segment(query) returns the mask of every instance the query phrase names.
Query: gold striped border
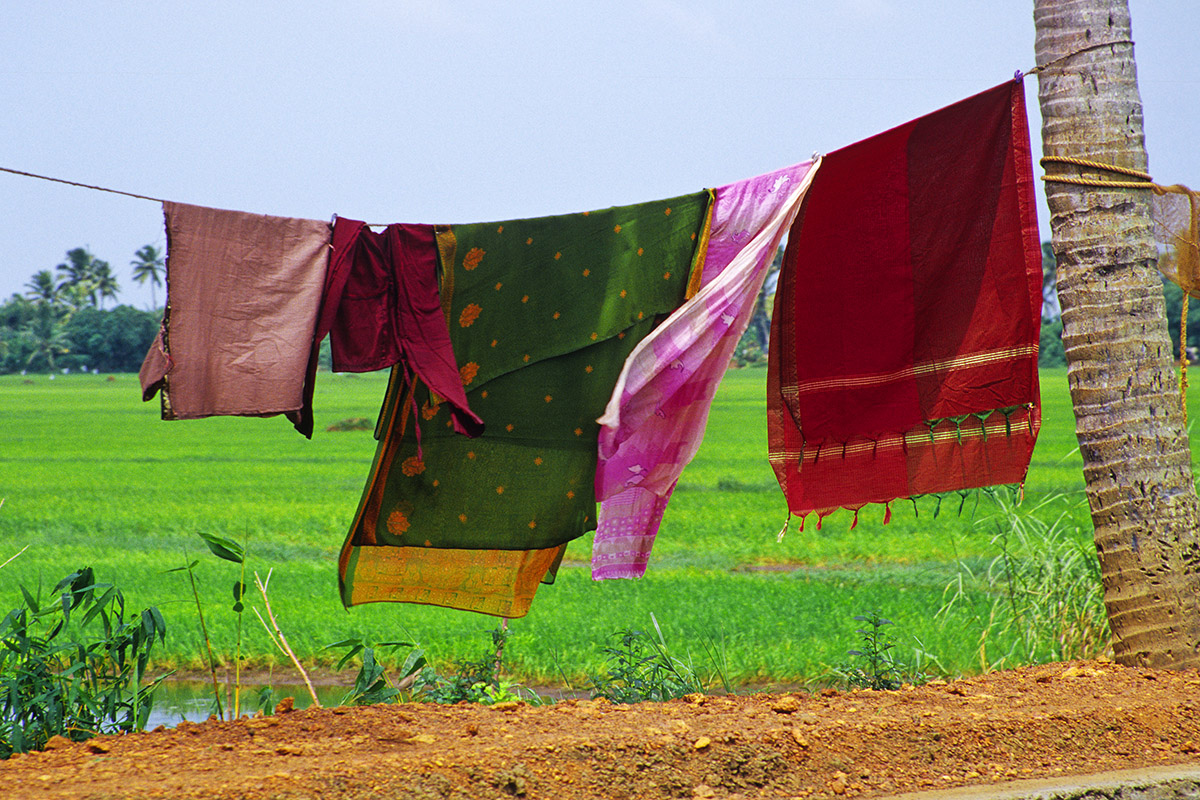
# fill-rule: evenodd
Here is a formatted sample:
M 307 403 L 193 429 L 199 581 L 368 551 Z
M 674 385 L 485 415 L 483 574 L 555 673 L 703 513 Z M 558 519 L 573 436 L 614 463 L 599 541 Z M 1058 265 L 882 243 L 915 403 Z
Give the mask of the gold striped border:
M 797 394 L 808 394 L 836 389 L 848 389 L 889 383 L 922 375 L 971 368 L 1013 358 L 1036 355 L 1038 348 L 1038 344 L 1033 344 L 968 354 L 945 360 L 919 363 L 890 372 L 848 377 L 833 378 L 797 384 L 793 390 Z
M 944 442 L 983 438 L 995 436 L 1005 437 L 1020 426 L 1030 427 L 1032 406 L 1017 410 L 1009 420 L 990 423 L 976 427 L 953 426 L 948 423 L 940 423 L 931 434 L 927 427 L 913 429 L 904 434 L 892 434 L 881 437 L 877 440 L 865 440 L 847 444 L 843 447 L 835 443 L 818 448 L 788 449 L 771 455 L 791 462 L 812 463 L 822 458 L 859 455 L 883 450 L 929 446 Z
M 451 306 L 454 287 L 455 262 L 457 247 L 457 241 L 452 227 L 447 225 L 438 225 L 434 227 L 437 247 L 442 269 L 442 276 L 440 288 L 442 310 L 449 323 L 451 314 Z

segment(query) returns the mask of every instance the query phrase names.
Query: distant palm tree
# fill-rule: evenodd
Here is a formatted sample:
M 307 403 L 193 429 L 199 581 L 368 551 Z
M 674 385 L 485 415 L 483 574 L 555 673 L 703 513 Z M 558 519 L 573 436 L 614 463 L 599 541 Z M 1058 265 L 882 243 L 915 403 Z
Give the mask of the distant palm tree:
M 57 310 L 49 303 L 41 303 L 36 308 L 35 316 L 25 327 L 22 333 L 32 347 L 31 352 L 26 362 L 27 367 L 42 360 L 50 370 L 54 370 L 56 356 L 69 353 L 71 344 L 66 331 L 66 318 L 60 316 Z
M 113 273 L 107 261 L 97 260 L 93 264 L 93 276 L 92 283 L 94 295 L 99 301 L 99 308 L 103 309 L 103 303 L 106 298 L 116 300 L 119 287 L 116 277 Z
M 59 290 L 71 287 L 90 284 L 93 280 L 93 272 L 96 261 L 95 256 L 85 248 L 80 247 L 69 250 L 66 254 L 66 261 L 57 265 L 56 270 L 60 279 Z
M 59 300 L 59 291 L 53 275 L 50 270 L 44 269 L 35 273 L 27 284 L 26 297 L 37 303 L 53 303 Z
M 67 313 L 71 314 L 87 306 L 95 304 L 94 291 L 90 282 L 82 282 L 80 283 L 63 285 L 58 291 L 59 300 L 66 306 Z
M 163 286 L 162 277 L 165 268 L 162 249 L 149 244 L 136 251 L 134 260 L 130 262 L 133 269 L 132 278 L 140 284 L 144 284 L 148 279 L 151 285 L 152 307 L 157 308 L 156 296 L 154 290 L 156 286 Z

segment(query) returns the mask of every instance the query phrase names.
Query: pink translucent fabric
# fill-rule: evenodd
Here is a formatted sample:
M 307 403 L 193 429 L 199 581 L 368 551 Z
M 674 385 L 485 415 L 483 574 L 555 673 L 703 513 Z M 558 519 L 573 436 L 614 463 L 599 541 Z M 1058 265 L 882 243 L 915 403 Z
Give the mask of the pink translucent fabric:
M 627 361 L 600 423 L 596 495 L 601 504 L 592 557 L 592 577 L 598 579 L 642 577 L 667 502 L 685 465 L 692 459 L 702 440 L 711 401 L 740 338 L 748 326 L 759 291 L 784 232 L 790 227 L 818 164 L 807 162 L 720 188 L 715 193 L 710 235 L 699 291 L 635 348 Z

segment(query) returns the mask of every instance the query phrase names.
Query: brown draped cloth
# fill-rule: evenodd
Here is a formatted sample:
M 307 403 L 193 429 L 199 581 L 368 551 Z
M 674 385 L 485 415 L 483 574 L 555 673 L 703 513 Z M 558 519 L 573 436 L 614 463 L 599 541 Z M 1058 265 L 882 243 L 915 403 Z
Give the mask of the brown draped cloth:
M 328 222 L 253 214 L 168 202 L 163 204 L 167 235 L 167 304 L 162 326 L 146 357 L 139 375 L 145 401 L 161 389 L 163 419 L 193 419 L 219 415 L 264 416 L 284 414 L 296 424 L 302 415 L 305 374 L 328 262 L 330 231 Z

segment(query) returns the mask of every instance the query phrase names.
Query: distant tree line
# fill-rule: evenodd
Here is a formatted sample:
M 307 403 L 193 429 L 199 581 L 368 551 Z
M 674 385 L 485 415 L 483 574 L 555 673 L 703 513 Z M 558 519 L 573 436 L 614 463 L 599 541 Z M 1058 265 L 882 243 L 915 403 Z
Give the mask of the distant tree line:
M 43 269 L 32 276 L 23 295 L 15 294 L 0 304 L 0 374 L 25 371 L 36 372 L 84 368 L 110 372 L 136 372 L 158 329 L 161 311 L 146 312 L 124 304 L 105 310 L 105 301 L 117 301 L 120 287 L 110 265 L 81 247 L 67 251 L 65 260 L 53 270 Z M 1045 368 L 1066 365 L 1061 338 L 1062 325 L 1055 284 L 1055 257 L 1049 242 L 1042 243 L 1043 295 L 1039 364 Z M 770 302 L 775 290 L 774 278 L 781 266 L 783 249 L 779 248 L 757 301 L 752 320 L 734 355 L 740 365 L 765 363 L 770 321 Z M 165 270 L 163 249 L 148 244 L 137 251 L 130 263 L 132 279 L 140 284 L 150 283 L 152 303 L 157 306 L 156 289 L 162 287 Z M 1177 352 L 1182 293 L 1176 285 L 1164 280 L 1168 323 Z M 1200 302 L 1193 302 L 1189 308 L 1188 351 L 1200 350 Z M 324 352 L 321 366 L 328 368 L 328 352 Z
M 66 252 L 66 259 L 53 270 L 43 269 L 32 275 L 24 294 L 14 294 L 0 305 L 0 373 L 55 371 L 61 369 L 136 372 L 156 334 L 161 312 L 140 310 L 124 304 L 105 310 L 105 301 L 117 302 L 120 286 L 110 264 L 81 247 Z M 149 244 L 139 249 L 130 263 L 133 281 L 150 284 L 153 304 L 157 305 L 155 289 L 162 286 L 165 269 L 162 249 Z

